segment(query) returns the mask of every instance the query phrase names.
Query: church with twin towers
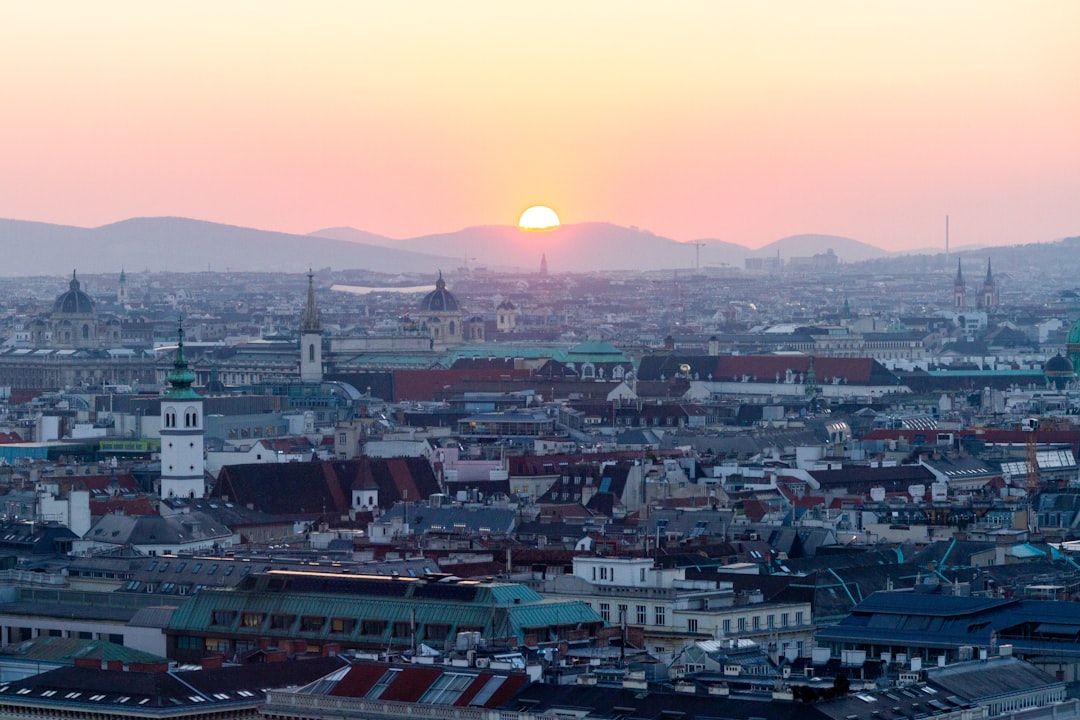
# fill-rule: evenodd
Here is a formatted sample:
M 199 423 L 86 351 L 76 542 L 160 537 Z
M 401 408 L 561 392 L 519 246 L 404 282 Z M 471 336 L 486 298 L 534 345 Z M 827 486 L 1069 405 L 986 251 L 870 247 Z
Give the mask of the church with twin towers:
M 957 271 L 954 282 L 954 310 L 959 312 L 969 309 L 973 309 L 989 311 L 997 308 L 1000 304 L 1000 297 L 998 285 L 993 275 L 991 261 L 987 259 L 986 273 L 980 291 L 974 295 L 975 303 L 969 304 L 967 287 L 962 268 L 962 260 L 957 259 Z

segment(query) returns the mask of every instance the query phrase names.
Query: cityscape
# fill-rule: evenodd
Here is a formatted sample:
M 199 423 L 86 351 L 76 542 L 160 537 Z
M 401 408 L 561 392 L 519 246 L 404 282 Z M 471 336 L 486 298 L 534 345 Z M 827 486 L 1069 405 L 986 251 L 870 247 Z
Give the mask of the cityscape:
M 193 3 L 8 6 L 0 57 L 12 69 L 0 152 L 0 718 L 156 718 L 300 720 L 1067 720 L 1080 717 L 1080 103 L 1080 7 L 1070 2 L 895 3 L 534 3 Z

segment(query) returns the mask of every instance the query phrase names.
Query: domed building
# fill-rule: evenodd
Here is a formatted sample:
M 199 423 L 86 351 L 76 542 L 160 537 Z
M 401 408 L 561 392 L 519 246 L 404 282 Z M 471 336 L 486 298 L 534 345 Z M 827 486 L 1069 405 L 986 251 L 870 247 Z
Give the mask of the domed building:
M 442 348 L 463 343 L 465 338 L 465 331 L 462 312 L 457 299 L 446 287 L 446 283 L 440 270 L 436 283 L 435 289 L 423 297 L 417 310 L 416 319 L 422 331 L 430 337 L 433 348 Z
M 1071 326 L 1066 339 L 1065 356 L 1072 364 L 1074 371 L 1080 366 L 1080 319 L 1077 319 Z
M 51 313 L 38 317 L 28 323 L 29 344 L 35 348 L 76 349 L 107 347 L 119 347 L 121 338 L 121 325 L 119 319 L 111 316 L 99 317 L 94 301 L 81 288 L 77 275 L 73 270 L 68 290 L 60 294 L 55 300 Z
M 1058 354 L 1048 360 L 1044 365 L 1044 374 L 1047 380 L 1048 384 L 1059 390 L 1064 390 L 1067 385 L 1075 379 L 1075 369 L 1073 363 L 1066 357 Z

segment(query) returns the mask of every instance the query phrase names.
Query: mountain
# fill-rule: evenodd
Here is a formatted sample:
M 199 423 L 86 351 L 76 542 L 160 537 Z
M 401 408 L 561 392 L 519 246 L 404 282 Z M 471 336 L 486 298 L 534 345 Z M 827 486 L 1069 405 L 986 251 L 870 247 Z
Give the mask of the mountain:
M 545 255 L 551 272 L 589 272 L 611 270 L 642 270 L 705 267 L 711 265 L 740 265 L 751 252 L 745 247 L 713 239 L 690 242 L 678 242 L 635 227 L 624 227 L 609 223 L 591 222 L 564 225 L 548 231 L 532 232 L 513 226 L 475 226 L 456 231 L 391 241 L 388 246 L 428 254 L 455 252 L 458 263 L 497 269 L 536 271 Z M 319 236 L 340 238 L 371 238 L 370 234 L 350 228 L 337 228 L 312 234 Z
M 889 253 L 879 248 L 847 237 L 816 234 L 801 234 L 783 238 L 768 244 L 753 252 L 753 256 L 758 257 L 776 256 L 778 252 L 782 259 L 787 260 L 793 257 L 804 257 L 827 253 L 830 249 L 844 262 L 856 262 L 886 257 Z
M 440 252 L 429 255 L 400 248 L 260 230 L 188 219 L 167 217 L 130 219 L 96 228 L 89 228 L 0 219 L 0 244 L 4 249 L 4 261 L 0 273 L 8 275 L 66 274 L 75 268 L 84 273 L 115 272 L 121 269 L 190 272 L 207 270 L 282 271 L 294 272 L 310 267 L 357 268 L 394 274 L 406 266 L 411 270 L 434 273 L 440 267 L 453 266 L 454 261 Z
M 392 246 L 399 241 L 392 238 L 346 226 L 322 229 L 307 234 L 311 236 L 339 240 L 354 243 L 360 243 L 387 247 Z

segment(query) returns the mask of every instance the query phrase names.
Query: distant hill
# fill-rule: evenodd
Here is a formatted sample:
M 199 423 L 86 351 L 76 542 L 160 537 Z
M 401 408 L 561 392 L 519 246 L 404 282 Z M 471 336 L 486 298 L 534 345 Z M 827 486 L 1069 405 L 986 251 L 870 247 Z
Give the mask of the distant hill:
M 801 234 L 783 238 L 762 247 L 753 252 L 754 257 L 776 256 L 778 252 L 781 258 L 786 260 L 792 257 L 804 257 L 826 253 L 830 248 L 844 262 L 856 262 L 881 258 L 888 256 L 888 252 L 874 246 L 847 237 L 817 234 Z
M 355 243 L 360 243 L 381 246 L 392 246 L 399 241 L 396 239 L 346 226 L 322 229 L 307 234 L 311 236 L 332 239 Z
M 310 267 L 356 268 L 388 273 L 398 273 L 403 267 L 422 272 L 432 272 L 453 262 L 442 253 L 427 255 L 402 248 L 391 248 L 332 239 L 267 231 L 182 218 L 135 218 L 96 228 L 89 228 L 0 219 L 0 244 L 4 249 L 4 261 L 0 267 L 0 273 L 7 275 L 65 274 L 74 269 L 87 273 L 115 272 L 120 269 L 189 272 L 206 270 L 283 271 L 295 272 Z
M 459 263 L 496 269 L 538 270 L 542 259 L 545 255 L 551 272 L 589 272 L 611 270 L 636 270 L 692 268 L 699 262 L 701 267 L 713 265 L 740 265 L 751 252 L 745 247 L 713 239 L 696 241 L 702 243 L 699 257 L 694 243 L 678 242 L 635 227 L 624 227 L 609 223 L 593 222 L 563 225 L 550 231 L 528 232 L 514 226 L 473 226 L 457 231 L 389 241 L 388 246 L 427 254 L 446 253 L 453 249 L 457 251 Z M 350 228 L 337 228 L 318 232 L 313 235 L 343 239 L 356 238 L 375 242 L 370 234 Z

